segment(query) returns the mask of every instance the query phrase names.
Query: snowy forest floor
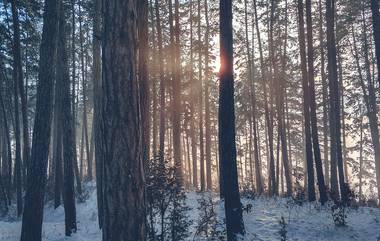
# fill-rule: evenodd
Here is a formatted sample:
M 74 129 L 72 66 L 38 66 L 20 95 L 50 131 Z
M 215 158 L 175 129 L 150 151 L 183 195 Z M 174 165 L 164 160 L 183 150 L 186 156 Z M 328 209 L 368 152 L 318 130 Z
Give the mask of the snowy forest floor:
M 281 228 L 280 221 L 283 216 L 286 223 L 287 240 L 300 241 L 349 241 L 353 240 L 364 241 L 376 241 L 380 240 L 380 208 L 359 207 L 355 209 L 351 208 L 346 210 L 347 220 L 346 218 L 347 225 L 343 227 L 335 227 L 329 205 L 322 207 L 316 203 L 305 203 L 300 206 L 285 198 L 273 198 L 261 197 L 253 200 L 249 199 L 243 199 L 243 205 L 251 204 L 252 208 L 250 212 L 244 212 L 244 220 L 246 231 L 245 240 L 262 240 L 267 241 L 282 240 L 279 232 Z M 64 211 L 62 206 L 54 210 L 52 202 L 45 205 L 43 229 L 42 234 L 43 240 L 50 241 L 101 241 L 101 232 L 98 228 L 96 196 L 96 191 L 94 183 L 90 183 L 85 185 L 88 192 L 88 199 L 84 202 L 78 203 L 77 208 L 78 232 L 71 237 L 65 237 L 64 232 Z M 21 228 L 21 219 L 15 217 L 13 208 L 7 217 L 0 219 L 0 241 L 18 241 L 20 236 Z M 190 229 L 190 235 L 189 240 L 200 240 L 193 237 L 199 216 L 198 205 L 198 200 L 201 195 L 190 191 L 187 195 L 187 204 L 191 209 L 188 217 L 192 219 L 193 223 Z M 216 212 L 221 212 L 219 206 L 216 206 Z

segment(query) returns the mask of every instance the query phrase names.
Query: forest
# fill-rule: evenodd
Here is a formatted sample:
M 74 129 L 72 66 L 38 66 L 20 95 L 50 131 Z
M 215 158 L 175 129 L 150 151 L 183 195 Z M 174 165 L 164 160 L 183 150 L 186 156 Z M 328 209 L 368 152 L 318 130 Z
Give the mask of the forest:
M 380 0 L 0 0 L 0 241 L 141 241 L 220 240 L 369 241 L 380 241 L 380 133 L 379 129 L 380 85 Z

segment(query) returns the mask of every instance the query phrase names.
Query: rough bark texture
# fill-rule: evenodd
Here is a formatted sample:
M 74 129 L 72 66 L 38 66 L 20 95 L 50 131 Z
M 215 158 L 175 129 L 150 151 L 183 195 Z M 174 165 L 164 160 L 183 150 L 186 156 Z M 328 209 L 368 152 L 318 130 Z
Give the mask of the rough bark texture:
M 136 75 L 137 67 L 137 0 L 112 0 L 104 2 L 103 15 L 104 19 L 103 38 L 103 56 L 102 105 L 102 118 L 104 149 L 103 180 L 104 184 L 103 196 L 104 220 L 103 229 L 103 241 L 134 241 L 145 240 L 145 200 L 144 173 L 142 157 L 141 136 L 141 122 L 140 118 L 138 80 Z
M 233 48 L 232 25 L 232 0 L 221 0 L 220 3 L 220 52 L 221 66 L 220 70 L 219 109 L 219 153 L 221 165 L 221 170 L 223 178 L 221 185 L 223 185 L 225 204 L 225 211 L 227 231 L 227 240 L 236 240 L 239 235 L 243 236 L 245 232 L 242 216 L 242 207 L 240 201 L 239 187 L 238 180 L 236 158 L 235 128 L 234 97 L 233 61 Z
M 40 241 L 41 237 L 43 213 L 43 205 L 46 182 L 46 177 L 47 161 L 49 148 L 53 97 L 54 66 L 56 53 L 56 44 L 58 32 L 58 12 L 60 1 L 58 0 L 45 1 L 43 20 L 42 40 L 40 50 L 39 71 L 38 75 L 37 98 L 35 118 L 33 134 L 33 142 L 31 154 L 30 164 L 28 168 L 28 178 L 25 199 L 25 204 L 22 223 L 21 241 Z

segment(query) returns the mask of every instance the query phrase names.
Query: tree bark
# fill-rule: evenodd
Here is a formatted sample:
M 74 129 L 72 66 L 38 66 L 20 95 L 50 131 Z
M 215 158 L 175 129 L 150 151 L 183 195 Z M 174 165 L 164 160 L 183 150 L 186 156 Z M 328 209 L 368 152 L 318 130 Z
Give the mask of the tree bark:
M 224 191 L 226 223 L 227 229 L 227 240 L 237 240 L 239 236 L 244 236 L 244 225 L 242 217 L 242 207 L 240 201 L 239 187 L 238 180 L 236 160 L 235 126 L 234 99 L 233 59 L 233 47 L 232 24 L 232 0 L 220 0 L 220 9 L 220 56 L 221 66 L 219 74 L 220 75 L 219 104 L 219 153 L 221 165 L 221 170 L 223 178 L 222 186 Z
M 104 164 L 103 183 L 104 181 L 103 204 L 104 210 L 103 241 L 139 241 L 145 240 L 145 185 L 142 155 L 141 124 L 139 104 L 139 98 L 138 79 L 136 74 L 137 66 L 137 14 L 136 10 L 138 2 L 134 0 L 112 0 L 104 2 L 103 18 L 104 20 L 103 39 L 102 43 L 103 47 L 102 114 L 103 138 L 105 145 L 103 150 Z
M 58 31 L 58 12 L 60 1 L 58 0 L 45 1 L 43 20 L 42 40 L 40 49 L 39 72 L 38 74 L 39 84 L 37 88 L 37 98 L 32 146 L 30 163 L 28 173 L 28 179 L 25 198 L 25 206 L 23 215 L 21 235 L 21 241 L 40 241 L 41 237 L 43 213 L 43 208 L 46 179 L 46 172 L 49 147 L 51 123 L 53 98 L 53 87 L 54 71 Z

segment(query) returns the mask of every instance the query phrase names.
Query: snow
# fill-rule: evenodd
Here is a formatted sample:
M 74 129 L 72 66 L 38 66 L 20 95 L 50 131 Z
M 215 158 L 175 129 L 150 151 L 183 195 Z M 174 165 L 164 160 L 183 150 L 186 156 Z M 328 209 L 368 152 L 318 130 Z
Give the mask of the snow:
M 317 203 L 305 203 L 301 206 L 296 205 L 290 199 L 261 197 L 254 200 L 243 199 L 243 205 L 252 204 L 252 208 L 249 213 L 244 212 L 244 222 L 246 230 L 245 240 L 258 240 L 269 241 L 280 240 L 280 236 L 279 232 L 281 227 L 279 223 L 282 216 L 286 221 L 287 240 L 298 241 L 351 241 L 355 240 L 362 241 L 376 241 L 380 240 L 380 209 L 376 208 L 363 207 L 347 210 L 347 225 L 344 227 L 336 227 L 333 222 L 329 205 L 322 207 Z M 77 204 L 77 209 L 78 231 L 71 237 L 65 237 L 64 230 L 64 211 L 62 206 L 54 210 L 50 202 L 45 206 L 42 239 L 48 241 L 101 241 L 101 232 L 98 227 L 95 183 L 90 183 L 85 185 L 89 192 L 89 198 L 84 202 Z M 15 218 L 11 215 L 0 220 L 0 241 L 18 241 L 20 236 L 21 226 L 21 219 Z M 191 209 L 188 217 L 194 221 L 189 231 L 194 231 L 197 223 L 198 215 L 198 204 L 197 200 L 201 195 L 192 191 L 187 194 L 187 203 Z M 223 204 L 218 201 L 218 197 L 214 194 L 214 199 L 217 203 L 216 207 L 217 215 L 220 219 L 224 216 L 223 209 Z M 188 240 L 193 240 L 192 234 Z

